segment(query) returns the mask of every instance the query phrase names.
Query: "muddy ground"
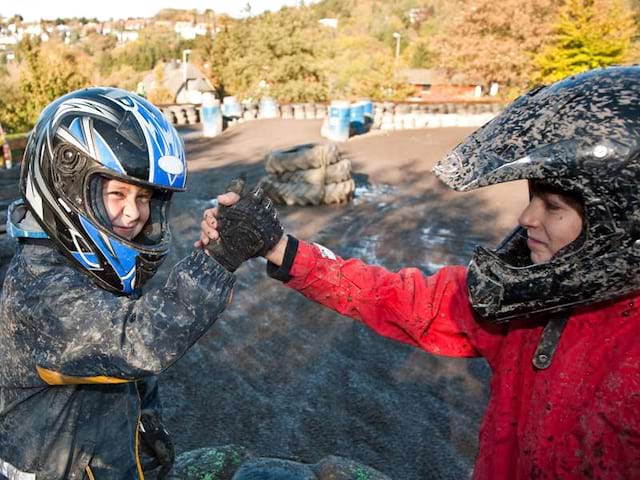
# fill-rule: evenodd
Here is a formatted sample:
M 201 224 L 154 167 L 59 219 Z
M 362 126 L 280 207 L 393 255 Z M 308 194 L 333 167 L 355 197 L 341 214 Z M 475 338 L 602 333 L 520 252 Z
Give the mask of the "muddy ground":
M 329 455 L 339 455 L 367 464 L 398 480 L 460 479 L 469 477 L 476 451 L 479 423 L 487 401 L 489 370 L 483 359 L 450 359 L 433 356 L 374 334 L 365 327 L 310 302 L 265 276 L 265 261 L 254 260 L 239 269 L 234 301 L 213 327 L 182 359 L 161 375 L 165 416 L 179 452 L 207 446 L 242 445 L 256 455 L 294 459 L 312 464 Z M 395 270 L 415 265 L 428 275 L 444 264 L 467 263 L 476 244 L 494 245 L 512 226 L 527 198 L 523 184 L 504 185 L 469 194 L 448 192 L 430 173 L 431 166 L 472 129 L 454 128 L 368 134 L 339 145 L 343 155 L 352 160 L 357 187 L 355 199 L 349 204 L 318 207 L 282 207 L 281 216 L 287 231 L 301 238 L 322 243 L 343 257 L 354 257 Z M 252 182 L 265 175 L 263 157 L 269 150 L 320 141 L 320 121 L 260 120 L 235 126 L 214 139 L 202 139 L 186 131 L 190 175 L 187 193 L 175 195 L 172 216 L 174 250 L 153 283 L 163 281 L 171 265 L 190 251 L 203 210 L 234 176 L 245 170 Z

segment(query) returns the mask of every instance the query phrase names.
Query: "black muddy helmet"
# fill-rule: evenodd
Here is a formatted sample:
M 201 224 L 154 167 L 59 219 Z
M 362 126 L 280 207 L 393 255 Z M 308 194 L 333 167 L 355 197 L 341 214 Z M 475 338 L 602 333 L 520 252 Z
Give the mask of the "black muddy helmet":
M 43 110 L 28 140 L 21 172 L 20 186 L 22 195 L 29 209 L 48 236 L 79 270 L 86 274 L 100 287 L 118 294 L 131 294 L 155 273 L 168 253 L 171 237 L 167 219 L 169 203 L 173 192 L 185 189 L 187 172 L 183 143 L 176 131 L 157 108 L 142 97 L 120 89 L 95 87 L 76 91 L 59 98 Z M 152 193 L 149 219 L 140 234 L 131 241 L 113 232 L 102 198 L 103 179 L 114 179 L 150 189 Z
M 452 189 L 463 191 L 514 180 L 526 179 L 578 196 L 583 202 L 583 231 L 577 239 L 557 253 L 549 262 L 532 264 L 524 230 L 519 226 L 494 251 L 478 246 L 468 268 L 468 289 L 473 308 L 486 319 L 496 323 L 505 322 L 513 317 L 565 311 L 573 307 L 620 297 L 640 289 L 640 66 L 623 66 L 592 70 L 534 90 L 516 100 L 493 120 L 469 136 L 434 167 L 434 173 Z

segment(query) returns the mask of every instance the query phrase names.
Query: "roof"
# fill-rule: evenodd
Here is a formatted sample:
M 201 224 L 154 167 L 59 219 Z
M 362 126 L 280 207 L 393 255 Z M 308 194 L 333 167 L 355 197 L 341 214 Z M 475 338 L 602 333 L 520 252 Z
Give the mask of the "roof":
M 444 69 L 423 69 L 415 68 L 403 70 L 401 74 L 409 84 L 414 85 L 482 85 L 483 82 L 476 79 L 468 79 L 463 73 L 456 73 L 450 76 Z
M 183 65 L 181 62 L 173 61 L 164 64 L 164 87 L 176 96 L 180 90 L 184 88 L 184 74 Z M 186 73 L 188 89 L 203 92 L 213 91 L 214 88 L 204 74 L 193 64 L 189 62 L 186 65 L 187 68 Z M 155 72 L 150 72 L 143 80 L 146 90 L 149 91 L 154 88 L 156 79 Z

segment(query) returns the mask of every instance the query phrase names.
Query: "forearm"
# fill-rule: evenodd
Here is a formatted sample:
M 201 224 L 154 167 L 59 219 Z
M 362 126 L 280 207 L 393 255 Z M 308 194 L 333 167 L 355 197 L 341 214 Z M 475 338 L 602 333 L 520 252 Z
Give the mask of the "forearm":
M 311 300 L 330 308 L 341 314 L 362 321 L 381 334 L 417 346 L 416 340 L 401 325 L 405 321 L 401 317 L 413 315 L 413 305 L 409 298 L 404 302 L 397 303 L 392 300 L 407 294 L 410 298 L 410 292 L 402 292 L 402 276 L 379 267 L 366 265 L 357 259 L 345 260 L 336 256 L 329 250 L 318 245 L 300 242 L 293 237 L 288 237 L 284 254 L 274 255 L 276 261 L 280 260 L 283 266 L 276 268 L 275 261 L 268 265 L 268 274 L 274 278 L 286 282 L 287 286 L 298 291 Z
M 129 381 L 162 371 L 180 357 L 213 323 L 228 303 L 234 281 L 232 275 L 200 251 L 186 258 L 175 266 L 163 288 L 148 293 L 138 300 L 115 296 L 88 283 L 82 278 L 66 295 L 59 295 L 59 301 L 50 301 L 47 312 L 34 312 L 33 318 L 48 320 L 40 329 L 43 339 L 42 349 L 47 352 L 36 361 L 41 368 L 67 376 L 66 383 L 82 383 L 93 377 L 99 377 Z
M 453 356 L 477 356 L 462 325 L 461 317 L 472 319 L 466 295 L 463 272 L 460 268 L 444 269 L 434 276 L 426 277 L 416 268 L 407 268 L 397 272 L 391 272 L 381 267 L 368 265 L 357 259 L 342 259 L 326 248 L 315 244 L 308 244 L 290 237 L 289 245 L 293 244 L 297 248 L 288 248 L 284 256 L 284 266 L 278 269 L 273 266 L 267 270 L 272 277 L 285 281 L 287 286 L 296 290 L 308 298 L 341 314 L 363 322 L 379 334 L 435 353 Z
M 280 267 L 283 263 L 285 253 L 288 243 L 289 238 L 288 235 L 283 235 L 282 237 L 273 249 L 269 251 L 265 257 L 267 260 L 276 266 Z

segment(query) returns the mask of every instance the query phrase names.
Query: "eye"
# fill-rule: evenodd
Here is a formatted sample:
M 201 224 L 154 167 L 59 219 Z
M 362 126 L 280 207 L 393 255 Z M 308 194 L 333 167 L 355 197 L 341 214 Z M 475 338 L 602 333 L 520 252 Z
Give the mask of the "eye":
M 545 205 L 548 210 L 555 211 L 559 210 L 563 208 L 560 204 L 552 200 L 545 200 Z

